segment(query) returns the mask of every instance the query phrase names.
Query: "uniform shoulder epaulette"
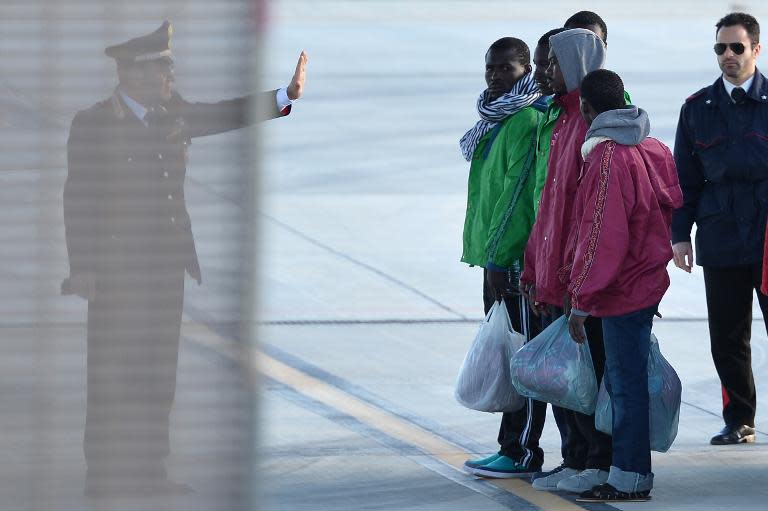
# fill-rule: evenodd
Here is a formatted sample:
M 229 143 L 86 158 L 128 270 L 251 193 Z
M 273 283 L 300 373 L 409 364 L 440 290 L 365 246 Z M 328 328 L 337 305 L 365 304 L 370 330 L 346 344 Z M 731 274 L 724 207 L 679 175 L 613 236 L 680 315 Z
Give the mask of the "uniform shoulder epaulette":
M 78 111 L 75 115 L 72 121 L 73 125 L 77 125 L 82 128 L 87 126 L 98 125 L 109 111 L 109 100 L 105 100 L 94 104 L 87 108 Z
M 104 110 L 109 104 L 110 99 L 105 99 L 107 100 L 100 101 L 88 107 L 77 112 L 79 114 L 86 115 L 86 116 L 98 114 Z
M 687 103 L 692 101 L 704 95 L 704 94 L 707 90 L 710 87 L 705 87 L 689 96 L 685 101 Z

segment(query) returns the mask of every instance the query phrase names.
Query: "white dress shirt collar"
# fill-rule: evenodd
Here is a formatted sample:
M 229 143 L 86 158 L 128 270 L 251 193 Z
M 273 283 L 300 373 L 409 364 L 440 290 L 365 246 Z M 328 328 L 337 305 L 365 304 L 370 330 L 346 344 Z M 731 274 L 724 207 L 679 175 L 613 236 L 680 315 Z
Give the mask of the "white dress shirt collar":
M 142 123 L 146 126 L 148 126 L 148 123 L 145 118 L 148 112 L 148 109 L 138 102 L 120 90 L 121 97 L 126 105 Z
M 727 95 L 731 97 L 732 92 L 737 86 L 726 80 L 724 76 L 722 79 Z M 748 93 L 752 84 L 755 75 L 754 74 L 742 84 L 738 86 Z

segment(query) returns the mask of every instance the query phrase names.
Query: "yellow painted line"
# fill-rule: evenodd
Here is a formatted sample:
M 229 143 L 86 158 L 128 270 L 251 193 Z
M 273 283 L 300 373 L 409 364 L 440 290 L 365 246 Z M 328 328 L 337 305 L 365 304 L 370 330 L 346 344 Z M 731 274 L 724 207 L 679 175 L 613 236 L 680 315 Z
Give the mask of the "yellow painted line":
M 306 396 L 329 406 L 352 417 L 369 426 L 403 442 L 413 446 L 459 471 L 463 472 L 463 464 L 469 454 L 466 450 L 444 440 L 433 433 L 370 404 L 261 352 L 254 352 L 253 363 L 258 372 L 281 383 Z M 584 508 L 564 499 L 553 493 L 534 490 L 531 485 L 519 479 L 486 479 L 491 483 L 542 509 L 556 511 L 584 511 Z M 186 335 L 226 356 L 239 360 L 242 353 L 233 346 L 233 342 L 220 336 L 203 325 L 198 325 L 187 329 Z

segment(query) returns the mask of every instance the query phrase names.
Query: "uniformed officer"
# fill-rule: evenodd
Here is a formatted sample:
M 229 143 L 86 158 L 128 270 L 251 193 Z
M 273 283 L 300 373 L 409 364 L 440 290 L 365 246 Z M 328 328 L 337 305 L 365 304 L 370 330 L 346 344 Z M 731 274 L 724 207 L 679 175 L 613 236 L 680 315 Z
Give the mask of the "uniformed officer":
M 111 97 L 74 116 L 68 142 L 68 174 L 64 189 L 64 215 L 71 276 L 62 283 L 62 293 L 76 294 L 88 300 L 87 341 L 87 410 L 84 445 L 87 464 L 86 495 L 101 495 L 186 493 L 190 488 L 168 480 L 163 460 L 169 453 L 169 416 L 174 399 L 185 272 L 200 283 L 201 275 L 184 194 L 187 149 L 191 139 L 247 126 L 250 96 L 210 104 L 186 102 L 174 89 L 173 57 L 170 47 L 172 25 L 167 21 L 155 32 L 106 49 L 106 54 L 116 60 L 119 84 Z M 289 114 L 292 101 L 299 98 L 303 91 L 307 58 L 303 52 L 289 87 L 261 94 L 272 104 L 267 119 Z
M 753 289 L 756 293 L 768 329 L 768 297 L 760 292 L 762 251 L 768 204 L 768 80 L 756 69 L 756 61 L 761 51 L 758 21 L 745 13 L 730 13 L 717 23 L 714 49 L 722 74 L 714 84 L 695 93 L 683 104 L 677 131 L 674 153 L 685 203 L 673 216 L 672 238 L 675 265 L 690 273 L 693 262 L 693 250 L 690 237 L 692 226 L 696 223 L 696 264 L 703 266 L 712 355 L 722 386 L 724 428 L 710 440 L 715 445 L 754 442 L 756 397 L 751 365 L 750 336 L 751 332 Z

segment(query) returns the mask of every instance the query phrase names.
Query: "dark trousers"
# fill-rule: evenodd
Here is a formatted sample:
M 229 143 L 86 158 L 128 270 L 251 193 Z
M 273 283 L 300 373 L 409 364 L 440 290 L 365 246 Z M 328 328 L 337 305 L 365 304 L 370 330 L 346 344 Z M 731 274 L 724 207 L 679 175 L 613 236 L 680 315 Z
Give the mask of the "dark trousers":
M 164 459 L 169 453 L 169 417 L 175 394 L 180 329 L 184 289 L 184 272 L 175 270 L 167 272 L 142 273 L 124 272 L 98 279 L 95 299 L 89 303 L 87 341 L 87 410 L 84 443 L 89 482 L 129 485 L 165 477 Z
M 723 417 L 726 425 L 733 426 L 744 425 L 753 426 L 756 408 L 756 394 L 751 362 L 751 335 L 753 290 L 757 292 L 758 300 L 768 332 L 768 298 L 760 292 L 762 264 L 728 267 L 704 267 L 704 274 L 712 357 L 722 385 Z
M 620 316 L 602 318 L 605 339 L 606 361 L 605 384 L 611 399 L 613 423 L 612 428 L 613 466 L 631 474 L 647 475 L 651 473 L 650 431 L 649 420 L 648 363 L 653 317 L 659 307 L 656 305 Z
M 567 467 L 579 470 L 592 469 L 609 470 L 612 456 L 611 437 L 595 429 L 595 421 L 594 414 L 587 415 L 574 411 L 553 406 L 553 411 L 557 410 L 564 418 L 565 426 L 565 440 L 562 448 L 564 463 Z M 590 316 L 585 323 L 585 328 L 597 382 L 601 382 L 603 376 L 605 364 L 605 354 L 602 321 L 598 318 Z M 547 325 L 562 315 L 563 309 L 551 306 Z
M 540 447 L 539 443 L 544 424 L 546 413 L 546 403 L 527 398 L 525 406 L 521 410 L 514 412 L 503 413 L 498 438 L 501 454 L 513 459 L 519 464 L 528 468 L 532 471 L 540 471 L 543 463 L 543 451 Z M 507 308 L 514 329 L 523 334 L 528 341 L 542 331 L 539 319 L 532 315 L 525 299 L 519 295 L 509 293 L 504 295 L 504 302 Z M 483 294 L 484 308 L 486 315 L 495 301 L 485 279 L 484 279 Z M 510 272 L 509 277 L 512 290 L 517 287 L 517 276 Z

